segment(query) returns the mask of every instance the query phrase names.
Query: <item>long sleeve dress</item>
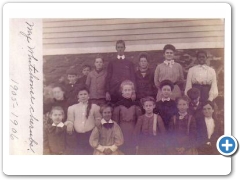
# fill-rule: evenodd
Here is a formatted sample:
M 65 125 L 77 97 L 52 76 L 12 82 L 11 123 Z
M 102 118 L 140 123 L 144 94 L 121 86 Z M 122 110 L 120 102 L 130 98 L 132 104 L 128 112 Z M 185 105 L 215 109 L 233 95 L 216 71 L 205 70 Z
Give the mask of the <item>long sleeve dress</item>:
M 157 88 L 158 88 L 157 101 L 161 100 L 162 96 L 161 94 L 161 90 L 159 89 L 160 83 L 164 80 L 171 80 L 174 85 L 174 90 L 173 88 L 171 99 L 175 100 L 175 98 L 181 96 L 181 91 L 178 85 L 178 83 L 183 82 L 184 78 L 182 66 L 179 63 L 173 62 L 174 63 L 170 66 L 165 63 L 162 63 L 158 65 L 155 71 L 154 77 L 154 81 Z
M 58 124 L 57 126 L 53 124 L 47 124 L 45 128 L 44 127 L 43 142 L 43 154 L 46 155 L 61 155 L 65 154 L 66 148 L 66 126 L 62 123 Z
M 122 132 L 118 124 L 115 122 L 111 120 L 107 123 L 103 118 L 100 123 L 94 128 L 91 134 L 89 142 L 90 144 L 94 149 L 94 155 L 104 155 L 103 151 L 107 148 L 109 148 L 112 150 L 112 154 L 110 155 L 121 155 L 123 154 L 119 149 L 118 147 L 122 145 L 124 141 Z
M 123 98 L 122 100 L 117 103 L 115 109 L 114 107 L 113 116 L 113 120 L 117 122 L 121 129 L 123 133 L 124 139 L 124 143 L 121 147 L 121 151 L 122 150 L 124 154 L 135 154 L 134 134 L 134 131 L 135 127 L 138 117 L 142 114 L 141 109 L 137 104 L 137 103 L 131 100 L 132 99 L 127 99 Z

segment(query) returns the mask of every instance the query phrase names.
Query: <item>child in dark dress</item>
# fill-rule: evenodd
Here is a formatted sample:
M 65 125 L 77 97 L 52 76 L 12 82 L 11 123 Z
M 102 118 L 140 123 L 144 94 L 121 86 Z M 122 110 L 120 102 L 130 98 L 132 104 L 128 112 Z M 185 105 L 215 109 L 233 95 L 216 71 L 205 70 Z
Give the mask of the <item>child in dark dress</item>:
M 158 115 L 153 113 L 153 109 L 155 108 L 155 99 L 152 97 L 147 97 L 142 99 L 141 98 L 141 102 L 145 111 L 145 114 L 139 117 L 135 128 L 136 142 L 136 147 L 137 153 L 135 154 L 144 155 L 155 155 L 164 154 L 164 142 L 165 136 L 164 138 L 165 133 L 165 129 L 164 124 L 162 118 Z
M 64 112 L 62 108 L 58 106 L 54 107 L 53 107 L 50 113 L 50 117 L 53 123 L 52 124 L 48 124 L 45 126 L 48 126 L 44 128 L 44 137 L 43 139 L 44 143 L 44 147 L 43 154 L 46 155 L 62 155 L 65 153 L 66 147 L 66 127 L 63 123 L 62 121 L 64 118 Z
M 163 120 L 166 130 L 168 130 L 169 126 L 169 122 L 172 116 L 176 114 L 177 113 L 177 109 L 176 102 L 170 98 L 171 96 L 174 85 L 173 84 L 170 80 L 163 80 L 160 84 L 160 88 L 162 96 L 162 99 L 156 103 L 156 107 L 154 111 L 154 113 L 158 114 Z
M 138 118 L 142 113 L 141 114 L 141 109 L 136 102 L 132 100 L 132 96 L 135 91 L 134 85 L 132 81 L 126 80 L 121 83 L 120 89 L 122 93 L 122 99 L 118 102 L 116 104 L 113 113 L 113 120 L 117 122 L 119 125 L 123 133 L 124 139 L 124 143 L 120 148 L 123 152 L 124 154 L 128 155 L 132 155 L 136 154 L 136 152 L 134 142 L 134 131 L 136 123 Z

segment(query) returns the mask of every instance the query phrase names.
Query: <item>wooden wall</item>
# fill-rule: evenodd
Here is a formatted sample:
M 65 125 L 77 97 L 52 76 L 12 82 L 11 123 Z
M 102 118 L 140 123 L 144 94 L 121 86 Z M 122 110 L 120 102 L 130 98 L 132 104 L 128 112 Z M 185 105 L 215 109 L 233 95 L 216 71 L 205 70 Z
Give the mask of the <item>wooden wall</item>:
M 102 53 L 115 52 L 115 44 L 117 40 L 121 39 L 126 42 L 126 51 L 145 51 L 158 50 L 162 49 L 165 44 L 170 43 L 176 46 L 177 49 L 188 49 L 211 48 L 224 48 L 224 19 L 43 19 L 43 55 L 50 55 L 73 54 Z

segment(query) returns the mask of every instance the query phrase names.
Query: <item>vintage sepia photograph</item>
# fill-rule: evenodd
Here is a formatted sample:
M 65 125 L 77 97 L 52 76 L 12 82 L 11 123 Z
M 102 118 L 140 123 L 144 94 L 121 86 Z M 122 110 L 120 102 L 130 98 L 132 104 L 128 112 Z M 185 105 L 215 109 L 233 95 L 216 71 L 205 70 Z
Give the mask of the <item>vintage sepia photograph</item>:
M 216 145 L 218 138 L 224 134 L 224 48 L 225 20 L 218 18 L 101 18 L 97 19 L 75 18 L 46 18 L 42 20 L 43 96 L 43 155 L 219 155 Z
M 232 170 L 232 157 L 224 155 L 219 148 L 234 149 L 231 142 L 220 141 L 223 136 L 233 135 L 232 130 L 231 71 L 232 65 L 231 48 L 231 7 L 226 3 L 47 3 L 8 3 L 3 7 L 3 45 L 3 64 L 4 82 L 3 111 L 5 115 L 3 123 L 3 173 L 10 175 L 228 175 Z

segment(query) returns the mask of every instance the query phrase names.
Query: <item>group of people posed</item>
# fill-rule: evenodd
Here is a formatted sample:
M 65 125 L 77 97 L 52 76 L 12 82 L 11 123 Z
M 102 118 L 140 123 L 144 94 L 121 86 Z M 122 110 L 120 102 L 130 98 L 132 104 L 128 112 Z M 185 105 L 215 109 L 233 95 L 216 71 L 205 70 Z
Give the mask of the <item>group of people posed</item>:
M 179 85 L 184 82 L 183 69 L 181 65 L 174 61 L 174 54 L 176 50 L 174 46 L 170 44 L 165 45 L 163 49 L 164 62 L 157 65 L 155 71 L 149 68 L 149 59 L 147 53 L 141 53 L 139 56 L 138 70 L 136 71 L 133 63 L 126 57 L 124 53 L 126 46 L 123 40 L 116 41 L 116 57 L 110 61 L 106 69 L 104 69 L 104 58 L 100 56 L 96 57 L 93 71 L 88 65 L 83 68 L 84 77 L 78 78 L 76 69 L 67 69 L 67 75 L 68 84 L 56 84 L 52 89 L 53 99 L 52 103 L 44 104 L 44 148 L 43 153 L 50 155 L 106 155 L 177 155 L 218 154 L 216 147 L 216 141 L 221 135 L 221 124 L 215 116 L 214 100 L 218 95 L 217 81 L 215 70 L 206 64 L 207 54 L 205 51 L 198 51 L 197 56 L 198 64 L 188 70 L 185 87 Z

